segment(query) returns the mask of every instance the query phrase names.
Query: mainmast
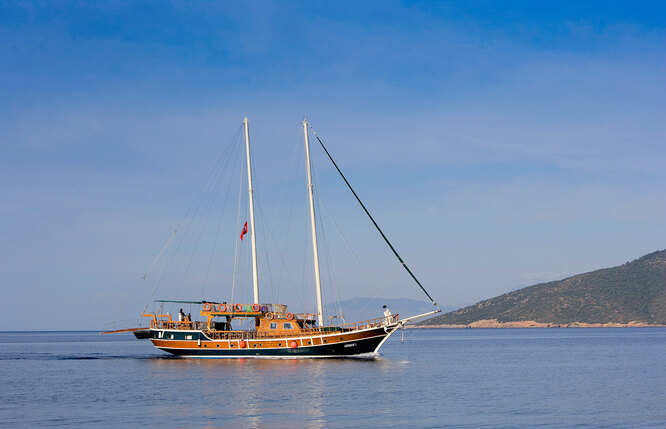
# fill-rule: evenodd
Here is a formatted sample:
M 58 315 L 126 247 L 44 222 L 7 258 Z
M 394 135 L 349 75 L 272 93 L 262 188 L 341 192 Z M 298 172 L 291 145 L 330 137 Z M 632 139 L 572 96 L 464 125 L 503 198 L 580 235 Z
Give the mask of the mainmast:
M 255 228 L 254 205 L 253 199 L 252 176 L 251 163 L 250 148 L 249 135 L 248 118 L 244 117 L 244 125 L 246 149 L 248 180 L 249 203 L 250 213 L 250 228 L 252 248 L 252 261 L 253 281 L 254 303 L 259 305 L 258 277 Z
M 309 148 L 308 127 L 307 121 L 304 117 L 303 124 L 304 137 L 305 145 L 306 165 L 308 182 L 311 228 L 313 249 L 314 269 L 317 300 L 318 320 L 320 328 L 324 326 L 324 320 L 320 276 L 317 238 L 315 216 L 312 179 Z

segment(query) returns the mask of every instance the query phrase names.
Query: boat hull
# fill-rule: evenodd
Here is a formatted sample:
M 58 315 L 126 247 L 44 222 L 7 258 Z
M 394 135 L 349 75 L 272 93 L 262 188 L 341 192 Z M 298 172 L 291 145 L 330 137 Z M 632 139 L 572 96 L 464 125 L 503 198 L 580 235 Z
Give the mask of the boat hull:
M 133 331 L 135 338 L 140 339 L 148 339 L 151 337 L 151 333 L 150 330 L 146 329 L 147 330 L 139 330 Z
M 215 340 L 208 338 L 202 331 L 197 331 L 200 335 L 196 341 L 186 340 L 155 338 L 163 331 L 162 337 L 168 337 L 170 331 L 151 330 L 154 337 L 150 339 L 157 348 L 177 356 L 186 357 L 209 358 L 313 358 L 344 357 L 361 355 L 376 354 L 386 338 L 394 331 L 395 327 L 380 327 L 365 330 L 314 336 L 276 339 L 272 341 L 262 340 Z M 241 342 L 245 342 L 245 347 L 238 346 Z M 205 340 L 200 339 L 205 336 Z

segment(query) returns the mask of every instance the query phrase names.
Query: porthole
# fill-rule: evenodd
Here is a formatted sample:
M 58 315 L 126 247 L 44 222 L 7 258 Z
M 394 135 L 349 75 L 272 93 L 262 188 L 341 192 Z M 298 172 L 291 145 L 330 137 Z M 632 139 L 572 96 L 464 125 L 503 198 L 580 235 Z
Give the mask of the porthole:
M 219 348 L 220 346 L 221 345 L 217 344 L 216 347 Z
M 324 343 L 327 343 L 327 340 L 323 340 Z
M 312 342 L 308 341 L 307 344 L 310 345 L 311 343 Z

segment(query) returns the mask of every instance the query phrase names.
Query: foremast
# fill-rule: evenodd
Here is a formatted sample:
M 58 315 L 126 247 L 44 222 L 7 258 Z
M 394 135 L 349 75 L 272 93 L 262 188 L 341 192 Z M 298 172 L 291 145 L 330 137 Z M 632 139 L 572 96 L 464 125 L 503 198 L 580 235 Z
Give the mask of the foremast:
M 250 216 L 250 229 L 252 253 L 253 290 L 254 294 L 254 304 L 259 304 L 258 276 L 256 244 L 254 207 L 251 163 L 250 148 L 249 133 L 248 118 L 244 117 L 244 124 L 247 165 L 249 202 Z
M 310 156 L 309 148 L 308 127 L 308 122 L 304 117 L 303 122 L 303 127 L 305 147 L 306 165 L 308 184 L 308 188 L 310 212 L 310 219 L 312 239 L 313 251 L 314 269 L 317 303 L 317 307 L 318 323 L 320 327 L 324 327 L 324 321 L 321 286 L 318 250 L 318 248 L 314 203 Z

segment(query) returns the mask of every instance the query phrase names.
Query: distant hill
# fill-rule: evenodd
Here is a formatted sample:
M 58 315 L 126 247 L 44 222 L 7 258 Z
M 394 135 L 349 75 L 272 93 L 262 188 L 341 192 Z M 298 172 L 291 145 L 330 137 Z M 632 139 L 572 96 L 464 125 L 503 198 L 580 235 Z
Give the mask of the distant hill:
M 454 311 L 434 317 L 422 322 L 423 325 L 467 325 L 484 320 L 495 320 L 500 323 L 531 321 L 547 324 L 572 324 L 576 322 L 594 324 L 606 324 L 610 323 L 625 324 L 636 321 L 647 324 L 666 324 L 666 250 L 651 253 L 631 262 L 616 267 L 598 270 L 570 277 L 562 280 L 539 284 L 521 289 Z

